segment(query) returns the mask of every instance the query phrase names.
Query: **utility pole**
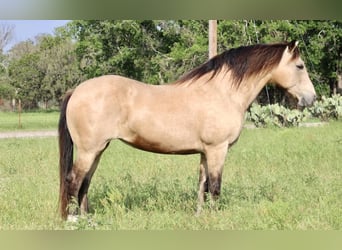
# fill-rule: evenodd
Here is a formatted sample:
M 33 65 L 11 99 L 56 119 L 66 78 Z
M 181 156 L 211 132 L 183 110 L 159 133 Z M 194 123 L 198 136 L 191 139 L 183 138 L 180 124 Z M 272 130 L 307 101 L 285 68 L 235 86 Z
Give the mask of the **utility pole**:
M 213 57 L 217 54 L 217 20 L 209 20 L 209 35 L 208 33 L 209 39 L 209 59 Z

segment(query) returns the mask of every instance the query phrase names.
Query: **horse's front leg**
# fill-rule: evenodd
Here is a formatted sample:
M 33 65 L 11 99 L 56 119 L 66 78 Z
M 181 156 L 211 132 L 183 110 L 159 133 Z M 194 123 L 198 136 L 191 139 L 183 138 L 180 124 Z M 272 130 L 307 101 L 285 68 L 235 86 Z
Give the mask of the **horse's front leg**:
M 205 153 L 206 157 L 207 169 L 207 178 L 209 191 L 211 195 L 211 200 L 212 206 L 219 197 L 221 192 L 221 187 L 223 168 L 225 162 L 225 158 L 227 153 L 228 147 L 228 143 L 222 143 L 222 144 L 215 146 L 211 146 L 207 148 Z

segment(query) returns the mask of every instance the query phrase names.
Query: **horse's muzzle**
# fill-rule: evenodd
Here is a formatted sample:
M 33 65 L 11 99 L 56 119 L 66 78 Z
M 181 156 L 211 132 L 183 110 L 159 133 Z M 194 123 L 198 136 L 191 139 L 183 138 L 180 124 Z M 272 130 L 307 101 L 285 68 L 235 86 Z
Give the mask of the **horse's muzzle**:
M 302 96 L 299 100 L 298 102 L 298 106 L 302 108 L 310 106 L 314 105 L 313 104 L 316 99 L 316 94 L 309 94 Z

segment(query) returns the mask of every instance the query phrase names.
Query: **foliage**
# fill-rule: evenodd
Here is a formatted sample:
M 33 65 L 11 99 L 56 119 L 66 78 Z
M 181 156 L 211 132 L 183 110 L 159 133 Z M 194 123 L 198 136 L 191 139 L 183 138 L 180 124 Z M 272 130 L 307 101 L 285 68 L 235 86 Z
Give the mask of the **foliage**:
M 9 84 L 5 81 L 1 79 L 0 80 L 0 101 L 1 99 L 1 98 L 8 99 L 9 99 L 14 96 L 15 92 L 14 87 Z
M 121 21 L 107 20 L 100 21 L 92 20 L 72 21 L 67 27 L 77 41 L 76 53 L 80 64 L 80 68 L 86 77 L 90 78 L 106 74 L 119 74 L 139 80 L 151 80 L 152 75 L 158 73 L 153 69 L 158 65 L 151 64 L 152 56 L 158 51 L 161 44 L 160 34 L 156 26 L 153 21 L 143 21 L 125 20 Z
M 63 36 L 58 36 L 54 37 L 50 36 L 42 36 L 39 44 L 40 50 L 40 59 L 38 65 L 39 69 L 43 72 L 44 76 L 42 80 L 42 87 L 45 91 L 44 96 L 44 101 L 46 102 L 52 99 L 57 103 L 60 101 L 60 97 L 69 89 L 74 87 L 85 79 L 82 75 L 80 69 L 79 71 L 75 50 L 75 46 L 71 40 L 67 39 Z
M 342 21 L 322 21 L 318 22 L 314 21 L 301 21 L 300 23 L 306 27 L 306 31 L 303 35 L 303 38 L 307 55 L 307 63 L 309 71 L 314 82 L 317 89 L 324 88 L 324 85 L 330 87 L 330 93 L 326 91 L 326 93 L 318 92 L 320 96 L 332 94 L 337 84 L 338 75 L 342 75 L 342 31 Z
M 0 102 L 2 98 L 7 99 L 11 99 L 9 98 L 13 97 L 15 91 L 14 90 L 13 86 L 10 84 L 9 85 L 8 66 L 6 60 L 7 60 L 7 56 L 0 53 Z M 1 36 L 0 38 L 1 40 Z
M 11 85 L 15 88 L 19 90 L 16 97 L 22 100 L 23 107 L 28 109 L 37 108 L 38 106 L 38 101 L 42 98 L 45 91 L 42 85 L 43 75 L 37 66 L 39 61 L 39 55 L 36 53 L 32 53 L 30 54 L 26 54 L 18 60 L 12 63 L 9 68 L 9 73 Z
M 67 40 L 63 35 L 57 36 L 43 35 L 36 37 L 36 43 L 31 41 L 20 43 L 13 47 L 9 53 L 10 62 L 8 67 L 10 83 L 17 91 L 17 95 L 13 97 L 23 100 L 22 101 L 24 109 L 33 109 L 37 108 L 39 102 L 44 102 L 46 109 L 49 101 L 54 104 L 58 103 L 62 95 L 69 89 L 77 85 L 80 81 L 84 80 L 78 68 L 76 58 L 74 45 L 69 37 Z
M 174 37 L 169 44 L 169 51 L 158 58 L 161 64 L 161 74 L 165 76 L 164 82 L 171 82 L 177 80 L 182 75 L 204 62 L 208 59 L 208 40 L 207 35 L 208 29 L 208 25 L 207 21 L 182 20 L 178 21 L 165 21 L 160 23 L 162 25 L 161 31 L 168 40 L 172 34 Z
M 253 103 L 247 113 L 247 120 L 252 121 L 256 127 L 265 127 L 269 126 L 286 127 L 290 127 L 297 126 L 309 118 L 318 118 L 323 121 L 333 120 L 337 120 L 342 118 L 342 95 L 334 95 L 328 98 L 324 96 L 318 101 L 314 102 L 313 106 L 306 108 L 301 112 L 295 109 L 288 109 L 278 104 L 263 106 Z
M 308 108 L 308 110 L 313 117 L 316 117 L 323 121 L 327 121 L 331 119 L 341 119 L 342 117 L 342 96 L 340 95 L 333 95 L 332 97 L 328 98 L 324 96 L 322 98 L 320 101 L 316 101 L 312 107 Z
M 266 106 L 262 106 L 258 104 L 252 104 L 248 113 L 247 114 L 247 119 L 253 122 L 256 127 L 276 126 L 279 127 L 290 127 L 297 126 L 306 119 L 306 114 L 297 110 L 291 110 L 277 104 L 270 105 Z

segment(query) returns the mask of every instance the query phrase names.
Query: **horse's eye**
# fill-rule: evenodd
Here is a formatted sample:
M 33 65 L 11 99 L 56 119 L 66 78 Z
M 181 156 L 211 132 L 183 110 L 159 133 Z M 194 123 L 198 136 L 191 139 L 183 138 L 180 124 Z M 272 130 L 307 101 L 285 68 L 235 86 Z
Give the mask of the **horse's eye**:
M 301 70 L 304 69 L 304 65 L 302 64 L 298 65 L 296 65 L 297 68 Z

